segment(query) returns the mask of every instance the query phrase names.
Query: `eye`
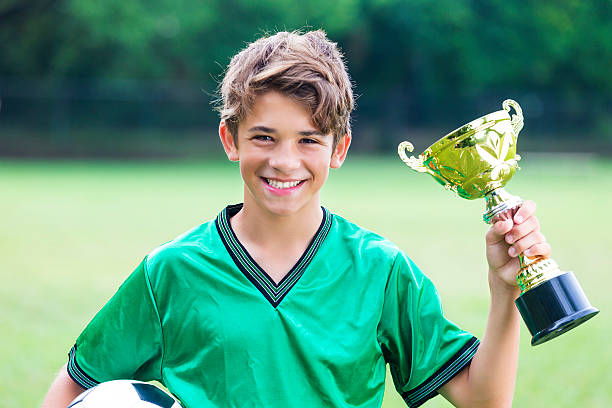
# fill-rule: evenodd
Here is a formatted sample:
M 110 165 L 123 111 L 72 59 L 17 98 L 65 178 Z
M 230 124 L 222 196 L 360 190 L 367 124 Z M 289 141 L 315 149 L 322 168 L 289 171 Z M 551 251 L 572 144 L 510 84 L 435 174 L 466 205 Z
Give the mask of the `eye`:
M 252 140 L 255 140 L 265 142 L 273 141 L 272 137 L 267 135 L 256 135 L 252 137 Z
M 310 138 L 302 138 L 301 140 L 300 138 L 300 143 L 309 144 L 317 144 L 318 142 L 317 140 Z

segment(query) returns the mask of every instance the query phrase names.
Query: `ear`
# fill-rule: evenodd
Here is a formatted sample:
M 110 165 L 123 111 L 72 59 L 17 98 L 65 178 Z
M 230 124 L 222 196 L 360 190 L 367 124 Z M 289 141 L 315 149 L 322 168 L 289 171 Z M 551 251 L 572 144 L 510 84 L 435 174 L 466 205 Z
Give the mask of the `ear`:
M 345 135 L 341 137 L 336 146 L 332 155 L 330 163 L 330 167 L 335 169 L 340 168 L 344 161 L 348 152 L 351 142 L 352 137 L 350 131 L 345 134 Z
M 219 126 L 219 135 L 220 139 L 227 156 L 230 161 L 239 161 L 238 149 L 235 141 L 233 136 L 230 132 L 225 122 L 226 121 L 221 120 Z

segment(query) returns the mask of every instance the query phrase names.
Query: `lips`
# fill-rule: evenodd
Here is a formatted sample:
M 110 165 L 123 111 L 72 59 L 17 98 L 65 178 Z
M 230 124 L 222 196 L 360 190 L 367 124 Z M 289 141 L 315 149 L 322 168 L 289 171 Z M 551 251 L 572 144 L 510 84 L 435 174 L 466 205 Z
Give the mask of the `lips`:
M 264 179 L 268 185 L 277 189 L 286 189 L 295 187 L 301 183 L 303 182 L 303 180 L 285 181 L 275 180 L 277 179 L 264 178 Z

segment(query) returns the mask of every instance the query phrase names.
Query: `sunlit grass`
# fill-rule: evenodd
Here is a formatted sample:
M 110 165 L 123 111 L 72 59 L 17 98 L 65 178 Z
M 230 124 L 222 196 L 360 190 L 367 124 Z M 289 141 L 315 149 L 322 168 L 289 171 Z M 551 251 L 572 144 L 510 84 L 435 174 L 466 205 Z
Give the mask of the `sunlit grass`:
M 235 165 L 222 160 L 210 159 L 197 162 L 88 162 L 0 161 L 0 279 L 0 332 L 3 336 L 0 351 L 0 392 L 3 408 L 38 406 L 80 330 L 147 252 L 191 227 L 212 218 L 227 204 L 241 201 L 241 181 Z M 612 399 L 612 376 L 608 375 L 612 352 L 608 344 L 612 331 L 608 314 L 611 307 L 609 250 L 612 246 L 608 208 L 612 198 L 612 163 L 583 157 L 546 157 L 523 155 L 522 169 L 508 185 L 509 192 L 537 201 L 544 232 L 553 246 L 553 256 L 563 269 L 574 271 L 593 304 L 601 310 L 600 315 L 575 331 L 536 348 L 530 348 L 527 330 L 523 329 L 515 407 L 607 407 Z M 375 158 L 351 157 L 340 171 L 334 171 L 321 196 L 325 207 L 395 241 L 433 278 L 441 294 L 448 317 L 480 336 L 486 320 L 488 301 L 483 239 L 487 226 L 480 221 L 484 202 L 455 199 L 427 176 L 413 173 L 395 157 Z M 384 408 L 403 406 L 396 393 L 386 393 Z M 436 407 L 450 406 L 438 397 L 427 406 Z

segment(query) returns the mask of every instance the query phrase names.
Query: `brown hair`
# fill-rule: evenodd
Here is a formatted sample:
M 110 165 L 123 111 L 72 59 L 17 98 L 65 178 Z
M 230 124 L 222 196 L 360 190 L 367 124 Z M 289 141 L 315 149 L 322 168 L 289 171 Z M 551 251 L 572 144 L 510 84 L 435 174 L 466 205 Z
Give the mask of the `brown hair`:
M 245 118 L 252 106 L 255 97 L 271 90 L 275 90 L 295 99 L 311 112 L 313 124 L 324 134 L 333 133 L 335 145 L 342 136 L 350 131 L 350 114 L 354 107 L 352 87 L 341 53 L 336 44 L 330 41 L 322 30 L 303 32 L 279 32 L 271 36 L 261 38 L 250 44 L 231 59 L 220 87 L 221 99 L 218 109 L 231 134 L 236 138 L 239 122 Z

